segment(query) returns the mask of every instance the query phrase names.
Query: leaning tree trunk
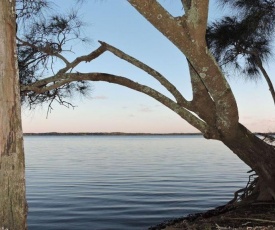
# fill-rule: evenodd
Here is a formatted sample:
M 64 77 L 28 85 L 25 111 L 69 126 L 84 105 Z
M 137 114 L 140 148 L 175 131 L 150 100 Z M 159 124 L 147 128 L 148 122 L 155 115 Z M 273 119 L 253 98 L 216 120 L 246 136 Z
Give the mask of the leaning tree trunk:
M 20 97 L 19 96 L 19 84 L 17 64 L 15 34 L 16 36 L 15 9 L 15 0 L 1 0 L 0 3 L 0 83 L 0 99 L 1 103 L 0 110 L 0 229 L 17 230 L 22 230 L 27 229 L 26 220 L 27 208 L 25 194 L 25 170 L 23 144 L 23 138 L 21 124 Z
M 257 195 L 255 198 L 258 200 L 274 200 L 275 196 L 275 148 L 261 140 L 257 136 L 246 129 L 243 125 L 239 124 L 239 126 L 235 136 L 229 139 L 223 138 L 221 141 L 227 146 L 244 162 L 248 165 L 258 174 L 259 178 L 258 183 L 256 187 L 257 191 Z

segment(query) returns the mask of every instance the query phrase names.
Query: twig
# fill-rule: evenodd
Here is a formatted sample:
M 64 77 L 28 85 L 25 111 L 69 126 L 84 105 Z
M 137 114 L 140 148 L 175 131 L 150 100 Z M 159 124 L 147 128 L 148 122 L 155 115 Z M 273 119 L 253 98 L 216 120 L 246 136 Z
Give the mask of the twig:
M 243 220 L 254 221 L 266 223 L 271 223 L 275 224 L 275 221 L 262 219 L 252 218 L 228 218 L 230 217 L 224 219 L 239 220 Z
M 231 228 L 226 227 L 222 227 L 217 224 L 215 224 L 218 230 L 227 230 Z

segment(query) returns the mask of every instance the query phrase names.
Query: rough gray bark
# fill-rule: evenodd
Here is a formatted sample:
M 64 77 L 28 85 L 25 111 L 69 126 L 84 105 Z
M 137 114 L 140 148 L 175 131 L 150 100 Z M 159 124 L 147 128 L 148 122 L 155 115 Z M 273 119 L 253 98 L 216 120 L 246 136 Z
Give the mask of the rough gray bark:
M 17 64 L 15 36 L 16 30 L 15 15 L 14 10 L 15 4 L 15 0 L 1 0 L 0 3 L 0 83 L 0 99 L 1 103 L 0 110 L 0 229 L 19 230 L 27 229 L 26 222 L 27 208 L 25 194 L 25 170 L 23 144 L 23 138 L 21 124 L 20 97 L 19 96 L 19 84 Z

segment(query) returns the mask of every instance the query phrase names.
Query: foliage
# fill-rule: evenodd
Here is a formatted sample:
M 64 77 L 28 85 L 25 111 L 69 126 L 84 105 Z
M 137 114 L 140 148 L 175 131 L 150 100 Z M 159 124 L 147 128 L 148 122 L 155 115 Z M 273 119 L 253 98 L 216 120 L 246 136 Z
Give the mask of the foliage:
M 26 19 L 28 19 L 42 14 L 43 10 L 50 7 L 50 3 L 46 0 L 37 0 L 35 1 L 31 0 L 16 0 L 16 11 L 17 17 L 21 19 L 21 20 Z
M 235 1 L 227 0 L 220 0 L 220 1 L 224 6 L 228 6 L 230 7 L 236 11 L 237 10 L 239 17 L 244 19 L 248 19 L 250 26 L 252 26 L 251 29 L 255 29 L 262 32 L 266 35 L 267 34 L 271 35 L 273 33 L 274 27 L 275 11 L 274 13 L 275 1 L 273 0 L 252 0 L 254 1 L 246 0 L 233 0 Z
M 59 13 L 55 15 L 51 13 L 44 14 L 43 11 L 49 7 L 49 3 L 45 1 L 18 0 L 17 15 L 18 15 L 17 20 L 19 25 L 22 25 L 22 21 L 29 26 L 20 26 L 17 35 L 17 45 L 19 72 L 20 82 L 21 86 L 32 84 L 43 78 L 49 72 L 56 75 L 56 65 L 58 60 L 61 60 L 66 63 L 67 61 L 63 54 L 67 52 L 72 52 L 72 47 L 75 42 L 88 42 L 88 38 L 82 37 L 82 30 L 84 23 L 78 18 L 76 10 L 64 15 Z M 58 88 L 51 90 L 41 94 L 37 94 L 33 92 L 25 93 L 20 94 L 22 103 L 26 103 L 31 107 L 40 104 L 47 103 L 50 110 L 53 101 L 56 101 L 65 106 L 74 106 L 65 100 L 67 98 L 72 96 L 76 92 L 86 95 L 90 87 L 88 83 L 84 81 L 77 81 L 62 85 Z
M 247 76 L 251 77 L 259 75 L 260 73 L 258 66 L 258 57 L 263 62 L 267 61 L 271 54 L 271 41 L 268 36 L 262 36 L 262 33 L 255 31 L 251 34 L 251 28 L 243 21 L 240 22 L 237 17 L 224 17 L 221 21 L 213 23 L 208 29 L 207 38 L 208 44 L 211 50 L 216 58 L 219 62 L 222 67 L 231 64 Z
M 275 0 L 257 0 L 253 1 L 245 0 L 239 0 L 233 1 L 225 0 L 221 0 L 223 5 L 231 7 L 237 13 L 233 16 L 228 16 L 209 25 L 206 38 L 210 49 L 223 68 L 229 65 L 233 65 L 236 69 L 241 71 L 246 77 L 256 77 L 260 75 L 259 62 L 267 62 L 271 55 L 271 45 L 274 33 L 275 5 Z

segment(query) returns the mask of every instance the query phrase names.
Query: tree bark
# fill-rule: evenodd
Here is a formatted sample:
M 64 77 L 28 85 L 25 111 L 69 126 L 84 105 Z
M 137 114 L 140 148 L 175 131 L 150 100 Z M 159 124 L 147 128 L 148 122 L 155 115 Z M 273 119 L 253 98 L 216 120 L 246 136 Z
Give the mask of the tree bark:
M 131 5 L 145 18 L 177 47 L 186 57 L 193 70 L 193 75 L 197 74 L 205 87 L 214 104 L 215 111 L 209 111 L 205 106 L 200 103 L 197 106 L 196 115 L 203 114 L 204 120 L 208 127 L 207 133 L 201 130 L 207 138 L 220 140 L 227 146 L 243 161 L 256 171 L 263 182 L 268 188 L 270 194 L 275 198 L 275 151 L 273 147 L 263 142 L 239 123 L 238 108 L 232 91 L 215 60 L 207 48 L 205 40 L 205 36 L 208 6 L 209 1 L 191 1 L 191 5 L 189 1 L 182 1 L 186 11 L 179 21 L 171 15 L 155 0 L 149 2 L 145 0 L 127 0 Z M 193 89 L 196 88 L 195 81 L 192 81 Z
M 268 199 L 275 198 L 275 151 L 274 147 L 266 143 L 260 139 L 246 128 L 243 125 L 239 124 L 238 129 L 234 138 L 227 139 L 225 136 L 221 141 L 235 153 L 238 157 L 255 171 L 259 176 L 260 181 L 259 185 L 259 189 L 260 193 L 258 199 L 262 200 L 267 198 L 267 195 L 262 194 L 266 193 L 270 195 Z
M 26 220 L 27 208 L 25 194 L 25 169 L 23 143 L 23 138 L 21 124 L 20 97 L 19 94 L 19 78 L 17 65 L 16 48 L 15 35 L 16 37 L 15 8 L 15 0 L 1 0 L 0 3 L 0 85 L 0 99 L 1 103 L 0 110 L 0 229 L 17 230 L 22 230 L 27 229 Z
M 275 103 L 275 91 L 271 80 L 270 79 L 270 78 L 262 64 L 262 62 L 260 58 L 257 58 L 257 64 L 265 79 L 268 85 L 270 93 L 271 93 L 273 99 L 274 105 Z

